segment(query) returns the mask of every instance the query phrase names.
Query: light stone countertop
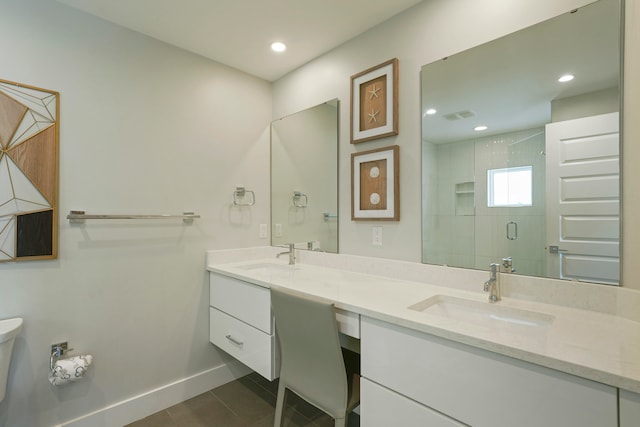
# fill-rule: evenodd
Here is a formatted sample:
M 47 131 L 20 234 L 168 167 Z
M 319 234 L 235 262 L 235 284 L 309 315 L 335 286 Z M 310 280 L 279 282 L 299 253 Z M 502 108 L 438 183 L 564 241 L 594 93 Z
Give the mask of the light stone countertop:
M 311 256 L 292 266 L 288 266 L 286 260 L 270 256 L 272 250 L 246 252 L 243 256 L 218 256 L 225 251 L 212 251 L 208 253 L 207 269 L 264 287 L 279 286 L 332 301 L 337 308 L 526 361 L 634 392 L 640 393 L 640 322 L 630 318 L 602 312 L 505 296 L 497 304 L 501 310 L 510 308 L 539 313 L 553 317 L 551 325 L 535 327 L 520 325 L 494 323 L 489 327 L 407 308 L 438 294 L 470 300 L 489 305 L 487 294 L 471 290 L 464 280 L 460 280 L 460 287 L 438 286 L 427 283 L 327 266 L 337 262 L 328 263 Z M 483 284 L 472 274 L 473 287 L 481 290 Z

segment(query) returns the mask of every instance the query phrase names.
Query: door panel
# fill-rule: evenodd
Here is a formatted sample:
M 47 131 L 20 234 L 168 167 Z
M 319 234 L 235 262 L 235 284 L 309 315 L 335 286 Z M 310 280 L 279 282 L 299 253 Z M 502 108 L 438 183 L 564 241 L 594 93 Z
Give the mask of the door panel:
M 618 112 L 591 117 L 548 124 L 546 128 L 547 218 L 547 265 L 549 277 L 583 280 L 617 285 L 619 281 L 619 131 L 619 117 Z

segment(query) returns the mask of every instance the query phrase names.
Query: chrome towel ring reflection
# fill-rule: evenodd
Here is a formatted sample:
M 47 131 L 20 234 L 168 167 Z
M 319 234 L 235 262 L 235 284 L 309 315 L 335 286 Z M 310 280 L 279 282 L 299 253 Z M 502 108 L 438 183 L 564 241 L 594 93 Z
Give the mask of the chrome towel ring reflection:
M 305 194 L 299 191 L 294 191 L 292 201 L 293 199 L 293 204 L 295 207 L 304 208 L 308 206 L 308 196 Z
M 244 186 L 237 186 L 233 194 L 233 204 L 237 206 L 251 206 L 255 205 L 255 195 L 254 191 L 250 190 L 246 190 Z M 248 196 L 249 200 L 245 200 Z

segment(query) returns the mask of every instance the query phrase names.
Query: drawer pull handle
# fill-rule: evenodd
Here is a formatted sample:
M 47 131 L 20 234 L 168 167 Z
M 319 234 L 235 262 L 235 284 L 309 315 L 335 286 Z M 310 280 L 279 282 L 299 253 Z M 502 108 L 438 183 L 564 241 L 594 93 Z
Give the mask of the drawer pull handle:
M 237 346 L 242 346 L 244 344 L 243 342 L 236 339 L 231 336 L 233 335 L 226 335 L 226 338 L 234 344 L 239 345 Z

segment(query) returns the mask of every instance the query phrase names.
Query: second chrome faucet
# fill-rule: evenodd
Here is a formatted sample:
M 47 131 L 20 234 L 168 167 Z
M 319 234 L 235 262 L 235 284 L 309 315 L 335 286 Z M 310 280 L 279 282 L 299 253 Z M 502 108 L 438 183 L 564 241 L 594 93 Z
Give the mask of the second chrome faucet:
M 500 264 L 496 263 L 492 263 L 490 266 L 490 277 L 484 284 L 484 291 L 490 293 L 489 298 L 490 303 L 494 303 L 501 300 L 500 289 Z
M 288 251 L 284 252 L 278 253 L 276 257 L 278 258 L 282 255 L 289 255 L 289 265 L 294 265 L 296 257 L 295 256 L 295 247 L 294 243 L 288 243 L 287 245 L 289 249 Z

